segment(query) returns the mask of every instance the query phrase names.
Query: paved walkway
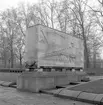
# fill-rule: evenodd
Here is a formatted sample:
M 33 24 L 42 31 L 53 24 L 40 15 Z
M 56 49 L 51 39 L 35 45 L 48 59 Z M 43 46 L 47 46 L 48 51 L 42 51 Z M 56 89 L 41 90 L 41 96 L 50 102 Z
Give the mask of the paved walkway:
M 32 93 L 28 92 L 24 92 L 18 91 L 14 88 L 4 87 L 0 86 L 0 105 L 91 105 L 93 104 L 84 103 L 80 102 L 67 99 L 63 99 L 55 97 L 51 96 L 53 95 L 44 94 Z
M 57 98 L 59 97 L 53 97 L 53 95 L 45 94 L 41 94 L 35 93 L 25 92 L 17 91 L 15 88 L 5 87 L 0 86 L 0 105 L 92 105 L 94 104 L 82 103 L 84 102 L 75 101 L 67 99 Z M 98 79 L 103 78 L 102 76 L 100 77 L 96 77 L 92 76 L 94 77 L 89 77 L 93 80 L 94 80 Z

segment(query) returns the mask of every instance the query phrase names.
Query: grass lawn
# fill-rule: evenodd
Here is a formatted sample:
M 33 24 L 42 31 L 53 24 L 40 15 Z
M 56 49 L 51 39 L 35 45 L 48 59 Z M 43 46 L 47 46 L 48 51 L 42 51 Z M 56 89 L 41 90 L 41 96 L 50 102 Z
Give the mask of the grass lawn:
M 101 80 L 97 80 L 89 83 L 78 85 L 80 86 L 76 86 L 74 87 L 68 89 L 70 90 L 81 91 L 90 93 L 103 94 L 103 79 L 99 79 Z

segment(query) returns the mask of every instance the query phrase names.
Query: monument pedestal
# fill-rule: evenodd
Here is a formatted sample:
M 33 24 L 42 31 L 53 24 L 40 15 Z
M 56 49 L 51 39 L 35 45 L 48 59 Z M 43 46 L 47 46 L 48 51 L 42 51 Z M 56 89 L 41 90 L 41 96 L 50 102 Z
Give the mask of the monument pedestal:
M 81 80 L 84 75 L 85 77 L 85 73 L 81 72 L 83 73 L 69 72 L 58 72 L 55 71 L 51 72 L 24 72 L 20 75 L 18 76 L 17 83 L 17 89 L 25 90 L 33 92 L 39 92 L 40 90 L 47 89 L 51 89 L 57 87 L 55 86 L 60 86 L 67 85 L 71 82 L 76 82 Z

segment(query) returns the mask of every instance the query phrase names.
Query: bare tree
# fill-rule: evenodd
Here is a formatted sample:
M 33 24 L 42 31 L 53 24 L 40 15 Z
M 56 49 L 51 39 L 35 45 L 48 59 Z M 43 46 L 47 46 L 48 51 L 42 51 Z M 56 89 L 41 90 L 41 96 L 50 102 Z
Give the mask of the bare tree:
M 90 9 L 91 14 L 92 18 L 93 21 L 95 25 L 93 25 L 95 26 L 91 29 L 94 30 L 94 36 L 92 35 L 93 44 L 92 49 L 93 47 L 93 62 L 94 62 L 93 66 L 95 67 L 96 63 L 96 56 L 100 55 L 100 48 L 103 47 L 103 39 L 102 41 L 103 35 L 102 37 L 103 31 L 103 0 L 98 0 L 98 4 L 99 3 L 97 7 L 94 8 L 88 5 L 87 5 Z M 98 53 L 99 50 L 99 55 Z M 96 30 L 95 28 L 96 26 Z
M 86 9 L 86 5 L 83 5 L 82 1 L 80 0 L 76 0 L 70 1 L 68 4 L 67 0 L 65 0 L 64 3 L 65 4 L 63 10 L 61 11 L 66 11 L 66 14 L 71 13 L 72 15 L 71 19 L 70 17 L 68 23 L 70 23 L 71 21 L 72 25 L 72 30 L 74 30 L 74 32 L 77 32 L 75 33 L 79 32 L 79 36 L 81 36 L 83 38 L 84 42 L 84 49 L 85 47 L 84 51 L 85 65 L 86 68 L 90 67 L 89 66 L 89 57 L 87 45 L 86 39 L 85 28 L 85 23 L 86 23 L 85 19 L 86 21 L 85 17 L 86 11 L 85 13 Z M 64 25 L 67 25 L 67 21 L 65 22 L 66 24 Z M 74 29 L 74 28 L 78 28 L 75 30 Z M 87 0 L 84 1 L 87 2 Z M 69 27 L 70 29 L 70 26 Z

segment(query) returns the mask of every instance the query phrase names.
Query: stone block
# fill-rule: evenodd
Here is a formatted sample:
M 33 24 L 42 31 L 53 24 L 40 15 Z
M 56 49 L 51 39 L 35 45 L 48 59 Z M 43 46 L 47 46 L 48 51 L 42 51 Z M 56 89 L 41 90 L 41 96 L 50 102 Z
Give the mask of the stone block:
M 37 77 L 36 80 L 36 87 L 40 90 L 44 89 L 48 89 L 55 88 L 54 82 L 54 78 L 52 77 L 45 77 L 45 76 L 41 78 Z
M 25 90 L 29 88 L 28 85 L 29 87 L 29 79 L 24 79 L 24 88 Z
M 54 77 L 54 82 L 55 86 L 61 86 L 69 84 L 70 80 L 69 82 L 67 75 L 62 75 L 60 76 Z
M 22 75 L 18 77 L 17 84 L 17 88 L 19 89 L 26 90 L 34 92 L 38 92 L 43 89 L 47 89 L 54 88 L 55 87 L 54 82 L 54 78 L 50 76 L 45 76 L 45 74 L 42 75 L 41 73 L 37 74 L 36 76 L 34 75 L 35 76 L 28 74 L 25 75 L 24 73 L 22 74 L 20 74 Z
M 103 95 L 103 94 L 101 95 L 102 99 L 100 101 L 103 105 L 103 97 L 102 98 Z
M 91 93 L 81 92 L 78 97 L 80 99 L 91 101 L 95 101 L 93 100 L 96 98 L 97 94 Z
M 0 85 L 2 85 L 4 81 L 0 81 Z
M 10 82 L 4 81 L 1 85 L 4 86 L 9 87 L 11 83 L 12 85 L 12 82 Z
M 59 93 L 60 89 L 52 89 L 48 90 L 41 90 L 42 93 L 45 93 L 55 95 L 58 93 Z
M 28 80 L 29 84 L 27 85 L 29 85 L 27 90 L 34 92 L 38 92 L 39 91 L 37 87 L 36 86 L 36 77 L 35 79 L 29 78 L 29 82 Z
M 24 86 L 23 80 L 24 80 L 22 76 L 20 76 L 22 75 L 18 76 L 17 81 L 17 89 L 23 89 L 23 84 Z
M 24 72 L 20 75 L 18 76 L 17 83 L 17 88 L 20 89 L 25 90 L 25 89 L 30 91 L 37 92 L 40 90 L 47 89 L 51 89 L 56 87 L 57 86 L 61 86 L 69 84 L 72 80 L 72 82 L 78 81 L 78 75 L 74 74 L 76 73 L 69 72 L 65 73 L 67 72 L 53 72 L 55 71 L 51 72 L 26 72 L 28 71 Z
M 58 95 L 66 97 L 70 98 L 69 97 L 77 98 L 81 92 L 82 91 L 75 91 L 63 89 L 61 92 L 60 91 Z
M 102 102 L 101 101 L 103 98 L 103 94 L 97 94 L 97 95 L 94 99 L 94 101 L 98 102 Z

